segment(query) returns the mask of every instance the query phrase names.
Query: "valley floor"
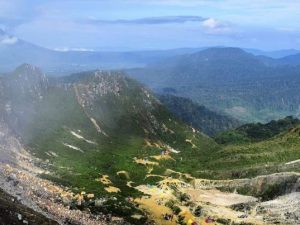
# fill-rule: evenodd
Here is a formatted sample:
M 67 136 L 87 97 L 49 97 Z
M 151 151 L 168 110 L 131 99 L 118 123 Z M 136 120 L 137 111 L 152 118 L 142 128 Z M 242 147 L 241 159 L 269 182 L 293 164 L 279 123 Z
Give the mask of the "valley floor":
M 262 202 L 257 198 L 230 192 L 219 191 L 216 187 L 222 190 L 221 186 L 234 186 L 238 187 L 242 184 L 258 183 L 262 180 L 259 178 L 249 179 L 216 181 L 210 180 L 199 180 L 195 179 L 190 182 L 185 181 L 184 177 L 191 177 L 184 173 L 181 179 L 175 179 L 167 176 L 156 185 L 140 185 L 135 188 L 144 193 L 141 197 L 131 200 L 139 205 L 140 209 L 144 210 L 149 216 L 153 223 L 159 225 L 170 225 L 185 224 L 190 225 L 194 222 L 201 224 L 211 223 L 218 224 L 300 224 L 299 220 L 300 216 L 300 192 L 287 193 L 284 195 L 271 200 Z M 63 205 L 69 200 L 75 199 L 79 202 L 88 196 L 88 193 L 74 194 L 67 189 L 37 177 L 37 174 L 8 165 L 1 164 L 0 186 L 6 192 L 0 191 L 0 206 L 1 220 L 2 224 L 16 224 L 25 223 L 31 221 L 29 224 L 38 224 L 51 224 L 66 224 L 80 224 L 89 225 L 112 224 L 122 224 L 121 218 L 110 218 L 110 222 L 104 221 L 108 218 L 104 215 L 100 216 L 92 215 L 87 211 L 71 210 Z M 281 180 L 285 177 L 294 176 L 298 176 L 298 181 L 294 184 L 296 189 L 299 186 L 300 174 L 292 173 L 284 173 L 275 175 L 265 176 L 272 180 L 276 179 Z M 174 215 L 168 220 L 164 219 L 164 215 Z M 134 214 L 131 216 L 137 218 L 143 215 Z M 12 197 L 5 193 L 10 193 Z M 30 209 L 24 205 L 26 205 L 33 209 Z

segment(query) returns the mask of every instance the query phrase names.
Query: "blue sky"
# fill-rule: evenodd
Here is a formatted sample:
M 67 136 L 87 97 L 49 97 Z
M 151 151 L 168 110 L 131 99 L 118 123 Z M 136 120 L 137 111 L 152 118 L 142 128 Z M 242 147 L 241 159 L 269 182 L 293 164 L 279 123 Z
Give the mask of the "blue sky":
M 48 48 L 64 50 L 72 49 L 85 50 L 126 50 L 163 49 L 187 47 L 222 46 L 231 46 L 263 49 L 267 50 L 292 48 L 300 49 L 300 1 L 296 0 L 170 0 L 50 0 L 0 0 L 0 28 L 19 38 Z

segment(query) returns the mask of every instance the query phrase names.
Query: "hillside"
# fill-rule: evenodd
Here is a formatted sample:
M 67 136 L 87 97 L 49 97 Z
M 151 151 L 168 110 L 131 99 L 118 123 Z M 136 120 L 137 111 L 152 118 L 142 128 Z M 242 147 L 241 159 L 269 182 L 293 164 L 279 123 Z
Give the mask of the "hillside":
M 211 48 L 195 53 L 171 58 L 160 63 L 150 65 L 143 69 L 128 70 L 127 73 L 131 76 L 147 85 L 160 94 L 173 94 L 188 98 L 201 105 L 204 105 L 210 109 L 216 111 L 220 111 L 238 119 L 244 121 L 255 122 L 264 122 L 290 115 L 298 115 L 299 111 L 298 106 L 300 100 L 298 96 L 299 76 L 299 68 L 292 66 L 275 65 L 268 60 L 259 56 L 255 56 L 240 49 L 232 48 Z
M 215 168 L 213 173 L 219 174 L 215 176 L 236 178 L 254 176 L 261 174 L 267 174 L 282 171 L 294 171 L 299 172 L 299 159 L 300 157 L 298 148 L 299 144 L 299 126 L 283 133 L 282 134 L 273 138 L 251 144 L 228 144 L 218 154 L 218 159 L 212 162 L 210 166 L 211 167 Z
M 284 64 L 296 65 L 300 65 L 300 55 L 299 53 L 295 54 L 297 53 L 293 54 L 292 54 L 284 57 L 280 59 L 280 62 Z
M 205 152 L 209 158 L 209 151 L 213 151 L 218 148 L 214 141 L 206 137 L 179 121 L 167 111 L 149 91 L 135 81 L 125 77 L 119 72 L 106 72 L 98 71 L 80 74 L 68 77 L 64 82 L 50 82 L 41 71 L 35 67 L 25 64 L 18 68 L 12 73 L 2 78 L 0 91 L 1 116 L 16 135 L 20 138 L 32 155 L 43 160 L 42 167 L 50 172 L 41 176 L 70 187 L 74 192 L 84 191 L 103 198 L 111 196 L 117 197 L 118 202 L 122 202 L 126 197 L 139 195 L 136 190 L 127 185 L 129 181 L 137 185 L 145 182 L 145 177 L 149 176 L 148 184 L 156 180 L 155 175 L 152 179 L 150 174 L 161 175 L 168 169 L 173 169 L 179 172 L 186 172 L 194 174 L 194 165 L 204 160 L 200 157 Z M 124 207 L 112 204 L 102 209 L 124 217 L 128 216 L 127 212 Z M 130 211 L 130 216 L 134 207 L 124 201 Z M 162 151 L 167 152 L 162 157 Z M 132 223 L 134 219 L 128 217 Z
M 209 174 L 218 177 L 242 178 L 247 177 L 253 177 L 260 174 L 267 174 L 286 171 L 294 171 L 299 172 L 299 162 L 300 154 L 298 147 L 300 143 L 299 140 L 299 127 L 300 121 L 292 117 L 287 117 L 277 121 L 272 121 L 266 124 L 247 124 L 233 130 L 224 132 L 216 136 L 215 139 L 218 143 L 224 144 L 222 150 L 216 152 L 215 160 L 208 162 L 207 167 L 212 168 L 202 172 L 205 174 Z
M 222 222 L 226 218 L 239 224 L 259 224 L 271 218 L 263 211 L 254 213 L 243 219 L 239 217 L 242 213 L 237 210 L 234 205 L 256 201 L 255 207 L 267 202 L 260 203 L 256 197 L 264 196 L 269 201 L 283 194 L 292 192 L 291 186 L 297 186 L 298 173 L 286 173 L 290 171 L 299 172 L 297 166 L 299 162 L 299 128 L 282 131 L 298 122 L 290 117 L 269 127 L 279 127 L 276 132 L 284 132 L 259 142 L 237 142 L 225 145 L 218 145 L 215 141 L 178 119 L 145 87 L 118 71 L 92 71 L 75 74 L 59 79 L 49 79 L 39 68 L 25 63 L 0 79 L 0 144 L 0 186 L 5 191 L 4 196 L 12 196 L 22 201 L 22 206 L 37 209 L 45 213 L 59 223 L 93 225 L 104 224 L 163 224 L 163 214 L 174 213 L 175 219 L 165 223 L 169 225 L 175 225 L 193 220 L 203 222 L 208 216 L 212 216 Z M 254 178 L 258 175 L 265 175 L 273 181 L 261 189 L 250 180 L 232 180 L 232 189 L 239 188 L 239 194 L 229 193 L 215 190 L 216 185 L 221 191 L 227 181 L 221 179 L 236 178 Z M 287 221 L 295 222 L 294 217 L 281 219 L 283 212 L 273 219 L 283 224 Z M 281 176 L 292 183 L 283 186 Z M 199 108 L 192 104 L 191 106 L 198 116 Z M 268 175 L 274 172 L 282 172 L 278 175 Z M 246 188 L 240 187 L 241 181 Z M 253 197 L 244 195 L 250 193 Z M 259 193 L 254 192 L 258 187 Z M 203 208 L 204 213 L 198 212 Z M 292 215 L 296 214 L 287 209 Z
M 190 100 L 190 99 L 179 97 L 172 95 L 160 95 L 159 100 L 172 112 L 179 118 L 186 123 L 189 124 L 195 128 L 210 136 L 212 136 L 222 131 L 231 129 L 236 127 L 241 124 L 239 121 L 222 114 L 212 111 L 208 109 L 204 106 L 199 105 Z
M 274 119 L 270 122 L 265 124 L 259 123 L 252 123 L 243 125 L 235 129 L 219 133 L 214 138 L 217 142 L 221 144 L 225 144 L 239 142 L 255 142 L 265 140 L 271 138 L 300 124 L 300 120 L 291 116 L 275 121 Z

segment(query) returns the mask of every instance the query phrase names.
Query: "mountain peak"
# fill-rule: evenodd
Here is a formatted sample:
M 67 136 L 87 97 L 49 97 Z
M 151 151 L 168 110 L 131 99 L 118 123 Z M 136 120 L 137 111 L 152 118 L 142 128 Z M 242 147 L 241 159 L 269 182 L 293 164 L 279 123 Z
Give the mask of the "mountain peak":
M 224 56 L 226 55 L 235 56 L 243 55 L 248 56 L 252 56 L 252 54 L 248 53 L 242 49 L 234 47 L 216 47 L 214 48 L 209 48 L 194 54 L 208 54 L 212 56 L 219 56 L 217 55 Z
M 24 70 L 22 69 L 29 70 L 27 69 L 34 70 L 38 69 L 39 68 L 35 66 L 28 63 L 24 63 L 22 64 L 15 69 L 17 70 L 21 69 Z
M 23 95 L 26 93 L 30 93 L 33 95 L 37 96 L 41 96 L 43 91 L 48 87 L 48 80 L 44 73 L 37 67 L 34 66 L 29 64 L 23 64 L 18 67 L 11 73 L 7 76 L 6 75 L 4 81 L 5 83 L 7 88 L 8 88 L 17 95 L 21 93 Z
M 97 78 L 108 77 L 112 76 L 116 77 L 123 76 L 123 73 L 120 71 L 109 71 L 101 70 L 97 70 L 96 72 L 95 70 L 94 77 Z
M 15 69 L 14 74 L 17 74 L 19 76 L 38 76 L 36 75 L 40 76 L 45 77 L 45 76 L 41 70 L 37 67 L 33 65 L 26 63 L 23 64 L 19 66 Z
M 215 64 L 212 70 L 218 70 L 218 73 L 223 73 L 224 70 L 231 71 L 231 74 L 236 74 L 241 73 L 245 74 L 244 66 L 247 65 L 251 68 L 255 68 L 263 66 L 263 62 L 261 60 L 250 53 L 248 53 L 243 50 L 239 48 L 229 47 L 221 47 L 219 48 L 211 48 L 189 55 L 184 58 L 189 66 L 193 66 L 199 70 L 199 72 L 203 72 L 203 67 L 208 67 L 212 68 L 211 65 L 213 63 Z M 250 75 L 254 73 L 253 70 L 249 72 Z M 201 63 L 201 68 L 200 66 Z

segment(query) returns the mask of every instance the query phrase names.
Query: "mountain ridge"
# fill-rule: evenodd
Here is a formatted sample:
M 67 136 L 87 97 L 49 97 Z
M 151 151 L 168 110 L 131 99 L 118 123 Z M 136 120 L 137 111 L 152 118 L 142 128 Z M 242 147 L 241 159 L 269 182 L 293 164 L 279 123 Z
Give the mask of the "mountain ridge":
M 7 34 L 2 30 L 0 35 L 4 37 L 10 37 L 14 39 L 9 43 L 0 43 L 0 59 L 3 63 L 0 67 L 1 72 L 5 72 L 10 71 L 22 63 L 27 62 L 41 67 L 44 71 L 53 76 L 64 76 L 73 73 L 90 70 L 101 69 L 122 69 L 139 67 L 143 67 L 149 64 L 157 63 L 163 60 L 177 56 L 194 53 L 213 48 L 223 48 L 221 47 L 205 47 L 185 48 L 181 48 L 165 50 L 148 50 L 126 51 L 117 52 L 113 51 L 69 51 L 65 52 L 61 51 L 57 51 L 42 47 L 18 38 L 12 35 Z M 269 58 L 273 54 L 269 54 L 263 51 L 255 51 L 247 49 L 243 49 L 247 52 L 259 54 Z M 276 59 L 268 58 L 272 63 L 277 65 L 282 63 L 280 59 Z M 286 51 L 287 53 L 283 53 L 281 57 L 285 57 L 292 53 L 297 53 L 297 51 Z

